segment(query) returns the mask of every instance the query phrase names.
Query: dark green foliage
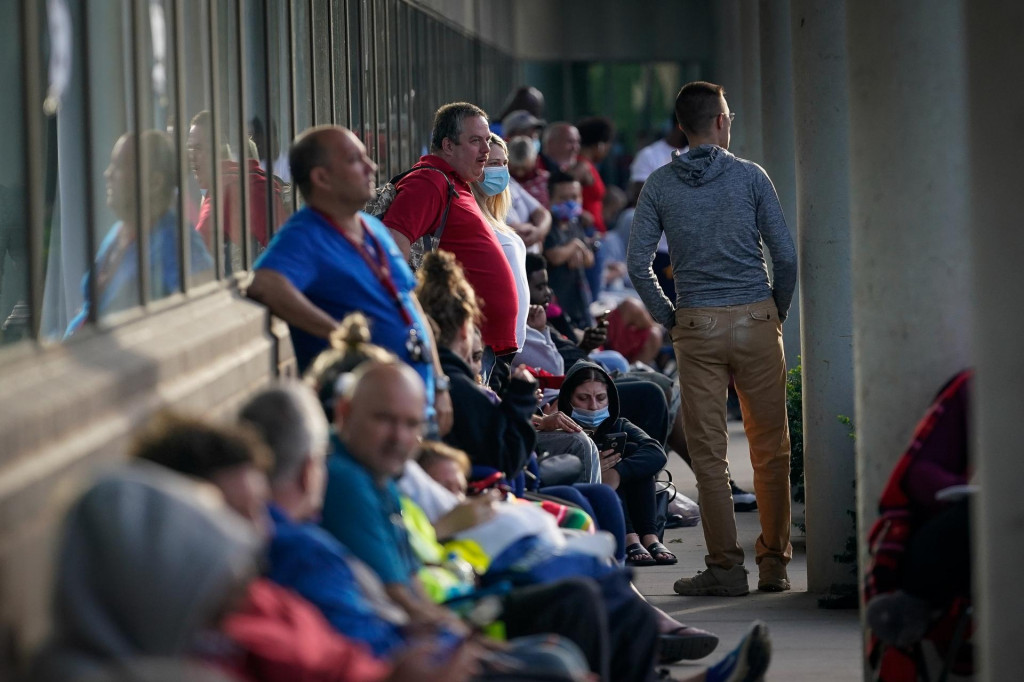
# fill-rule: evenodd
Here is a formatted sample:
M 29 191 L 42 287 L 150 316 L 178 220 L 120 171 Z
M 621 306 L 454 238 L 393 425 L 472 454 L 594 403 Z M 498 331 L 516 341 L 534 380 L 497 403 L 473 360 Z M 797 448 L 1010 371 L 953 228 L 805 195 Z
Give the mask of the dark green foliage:
M 804 469 L 802 395 L 802 366 L 798 365 L 787 372 L 786 395 L 786 401 L 791 443 L 790 478 L 793 500 L 800 503 L 804 503 Z

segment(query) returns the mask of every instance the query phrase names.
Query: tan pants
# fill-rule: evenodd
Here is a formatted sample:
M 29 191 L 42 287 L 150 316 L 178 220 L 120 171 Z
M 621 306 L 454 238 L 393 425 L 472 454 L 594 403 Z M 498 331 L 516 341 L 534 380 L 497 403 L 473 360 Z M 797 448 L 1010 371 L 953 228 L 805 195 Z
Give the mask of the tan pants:
M 789 473 L 790 443 L 786 405 L 786 374 L 781 325 L 773 298 L 756 303 L 737 306 L 677 309 L 671 335 L 677 361 L 681 393 L 684 431 L 700 496 L 701 517 L 708 551 L 705 564 L 727 569 L 744 561 L 744 553 L 737 540 L 736 522 L 728 474 L 726 408 L 729 380 L 732 375 L 740 401 L 750 453 L 761 531 L 756 544 L 756 562 L 768 556 L 787 564 L 793 554 L 790 539 L 791 515 Z

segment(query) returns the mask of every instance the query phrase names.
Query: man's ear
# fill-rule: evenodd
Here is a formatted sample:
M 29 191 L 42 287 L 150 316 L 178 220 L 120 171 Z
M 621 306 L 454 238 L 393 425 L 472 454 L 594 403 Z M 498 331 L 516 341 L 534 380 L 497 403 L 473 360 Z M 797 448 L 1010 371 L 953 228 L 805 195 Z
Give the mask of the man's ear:
M 334 424 L 337 430 L 340 432 L 344 426 L 346 420 L 351 410 L 351 401 L 345 397 L 339 396 L 335 399 L 334 412 Z
M 328 177 L 327 179 L 328 172 L 326 168 L 322 166 L 316 166 L 310 172 L 310 184 L 315 187 L 325 187 L 328 183 Z
M 451 139 L 446 137 L 442 141 L 442 151 L 448 154 L 452 154 L 454 143 Z
M 311 489 L 315 474 L 315 468 L 319 463 L 315 457 L 308 457 L 302 467 L 298 481 L 301 491 L 305 493 Z

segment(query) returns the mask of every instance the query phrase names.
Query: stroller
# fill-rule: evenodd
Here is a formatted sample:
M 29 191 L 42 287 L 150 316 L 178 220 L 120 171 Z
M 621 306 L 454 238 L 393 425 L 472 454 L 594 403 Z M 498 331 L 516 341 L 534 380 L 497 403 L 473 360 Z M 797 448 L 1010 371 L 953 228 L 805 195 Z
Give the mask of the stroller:
M 969 461 L 969 398 L 971 371 L 962 371 L 943 387 L 916 429 L 911 443 L 895 466 L 879 501 L 880 516 L 869 532 L 870 559 L 865 588 L 866 618 L 869 630 L 868 663 L 874 679 L 883 682 L 944 682 L 951 675 L 970 677 L 973 673 L 971 638 L 973 627 L 970 587 L 970 552 L 968 500 L 973 488 L 967 484 Z

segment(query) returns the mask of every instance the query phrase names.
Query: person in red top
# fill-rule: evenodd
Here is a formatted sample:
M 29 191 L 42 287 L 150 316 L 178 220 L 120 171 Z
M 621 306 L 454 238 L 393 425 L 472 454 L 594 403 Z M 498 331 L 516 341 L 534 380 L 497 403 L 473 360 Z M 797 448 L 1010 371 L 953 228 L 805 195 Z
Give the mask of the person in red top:
M 611 147 L 611 142 L 614 135 L 614 128 L 610 120 L 604 117 L 588 117 L 578 122 L 576 126 L 580 136 L 579 164 L 587 169 L 590 179 L 589 184 L 581 179 L 583 210 L 592 216 L 594 227 L 603 234 L 607 229 L 603 216 L 603 203 L 606 192 L 605 185 L 596 167 L 600 163 L 607 157 Z
M 436 112 L 431 138 L 430 154 L 423 156 L 413 169 L 432 167 L 441 170 L 454 185 L 457 195 L 452 200 L 438 248 L 454 253 L 479 300 L 483 302 L 483 319 L 480 326 L 484 343 L 496 357 L 508 356 L 509 362 L 517 349 L 515 334 L 518 300 L 513 274 L 493 231 L 481 212 L 468 183 L 481 178 L 489 153 L 489 128 L 485 112 L 474 104 L 459 102 L 444 105 Z M 382 218 L 399 247 L 408 258 L 412 242 L 436 231 L 448 200 L 448 181 L 434 169 L 407 174 L 399 183 L 397 195 Z
M 200 188 L 204 193 L 196 229 L 203 238 L 208 250 L 213 253 L 214 220 L 212 195 L 214 154 L 212 153 L 213 139 L 209 112 L 205 110 L 196 114 L 191 121 L 187 144 L 190 167 Z M 221 195 L 218 202 L 223 221 L 225 236 L 225 252 L 236 256 L 233 269 L 240 269 L 240 246 L 242 242 L 241 193 L 240 163 L 222 157 L 226 156 L 222 145 L 219 145 Z M 249 221 L 251 239 L 261 247 L 266 247 L 269 240 L 271 229 L 268 225 L 267 175 L 254 157 L 247 159 Z M 274 193 L 273 198 L 274 226 L 280 226 L 286 221 L 288 216 L 282 201 L 282 183 L 274 176 Z

